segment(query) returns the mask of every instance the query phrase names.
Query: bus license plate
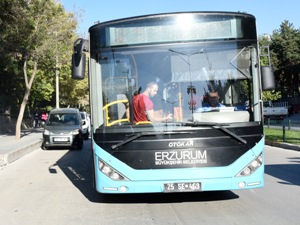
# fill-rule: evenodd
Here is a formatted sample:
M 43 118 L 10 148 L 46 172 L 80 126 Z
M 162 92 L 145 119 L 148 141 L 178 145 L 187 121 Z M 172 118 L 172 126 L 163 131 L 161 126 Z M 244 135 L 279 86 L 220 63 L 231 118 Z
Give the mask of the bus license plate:
M 201 183 L 199 182 L 186 182 L 182 183 L 165 183 L 164 186 L 164 192 L 185 192 L 202 191 Z

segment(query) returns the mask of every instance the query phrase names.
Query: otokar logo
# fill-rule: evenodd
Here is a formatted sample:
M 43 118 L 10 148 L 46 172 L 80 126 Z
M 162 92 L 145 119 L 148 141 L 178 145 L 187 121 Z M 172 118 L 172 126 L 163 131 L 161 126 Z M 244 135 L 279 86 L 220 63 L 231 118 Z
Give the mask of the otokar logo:
M 169 142 L 169 148 L 176 148 L 189 147 L 193 147 L 194 145 L 193 141 L 191 140 L 189 141 L 181 141 L 173 142 Z

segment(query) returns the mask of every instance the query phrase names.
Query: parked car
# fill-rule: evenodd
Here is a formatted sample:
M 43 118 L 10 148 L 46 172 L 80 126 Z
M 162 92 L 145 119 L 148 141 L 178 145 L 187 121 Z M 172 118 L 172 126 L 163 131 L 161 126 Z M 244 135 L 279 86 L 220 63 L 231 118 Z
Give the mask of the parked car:
M 72 108 L 61 108 L 57 109 L 53 109 L 49 114 L 48 118 L 44 127 L 43 137 L 43 141 L 42 146 L 44 150 L 50 147 L 55 147 L 59 146 L 70 147 L 78 149 L 82 149 L 83 143 L 83 123 L 78 109 Z
M 90 118 L 88 113 L 84 112 L 80 112 L 82 121 L 83 121 L 83 134 L 85 140 L 86 138 L 86 141 L 89 137 L 91 128 L 90 125 Z

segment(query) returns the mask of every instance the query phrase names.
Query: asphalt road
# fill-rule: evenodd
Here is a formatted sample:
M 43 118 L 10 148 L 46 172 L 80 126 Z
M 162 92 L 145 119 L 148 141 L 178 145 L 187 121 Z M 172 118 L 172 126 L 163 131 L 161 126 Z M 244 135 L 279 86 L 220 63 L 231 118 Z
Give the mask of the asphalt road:
M 279 225 L 300 224 L 300 152 L 272 147 L 266 147 L 265 188 L 241 191 L 231 191 L 192 193 L 170 194 L 107 195 L 104 196 L 95 192 L 92 185 L 90 141 L 85 141 L 83 151 L 74 150 L 70 151 L 65 149 L 44 151 L 39 149 L 0 169 L 0 223 L 6 225 L 20 224 L 25 225 L 47 224 L 64 225 L 73 224 L 95 225 L 128 225 L 150 225 L 167 224 L 188 225 L 205 224 L 214 225 L 239 224 L 248 225 L 266 224 Z

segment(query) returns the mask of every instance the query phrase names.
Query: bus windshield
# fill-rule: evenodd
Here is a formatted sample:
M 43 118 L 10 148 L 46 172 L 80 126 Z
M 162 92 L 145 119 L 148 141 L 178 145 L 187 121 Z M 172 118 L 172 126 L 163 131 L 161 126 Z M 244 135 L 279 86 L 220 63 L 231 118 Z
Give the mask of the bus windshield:
M 130 116 L 135 117 L 134 113 L 138 113 L 134 110 L 135 101 L 131 101 L 138 93 L 143 94 L 147 89 L 147 85 L 152 82 L 156 83 L 158 87 L 157 93 L 149 97 L 153 104 L 154 116 L 157 118 L 163 118 L 172 113 L 172 118 L 161 122 L 195 122 L 199 121 L 214 122 L 246 122 L 250 121 L 251 108 L 250 103 L 253 99 L 252 92 L 251 56 L 255 50 L 250 47 L 240 48 L 234 43 L 223 43 L 211 45 L 207 44 L 172 45 L 156 48 L 133 48 L 106 50 L 101 53 L 102 58 L 99 62 L 101 66 L 102 73 L 102 83 L 104 103 L 104 107 L 114 102 L 114 104 L 106 108 L 108 117 L 106 125 L 110 125 L 113 121 L 132 122 Z M 219 104 L 213 105 L 212 101 L 213 97 Z M 213 114 L 207 112 L 218 112 Z
M 258 56 L 255 23 L 255 19 L 250 16 L 244 17 L 237 14 L 227 14 L 213 13 L 207 14 L 180 13 L 176 14 L 155 15 L 147 17 L 138 17 L 101 23 L 90 28 L 91 76 L 92 83 L 96 81 L 97 91 L 93 91 L 94 105 L 101 106 L 100 101 L 102 101 L 103 115 L 98 114 L 94 120 L 98 126 L 106 126 L 132 124 L 149 124 L 183 122 L 217 122 L 228 123 L 258 121 L 262 120 L 259 106 L 260 90 L 259 74 L 257 70 Z

